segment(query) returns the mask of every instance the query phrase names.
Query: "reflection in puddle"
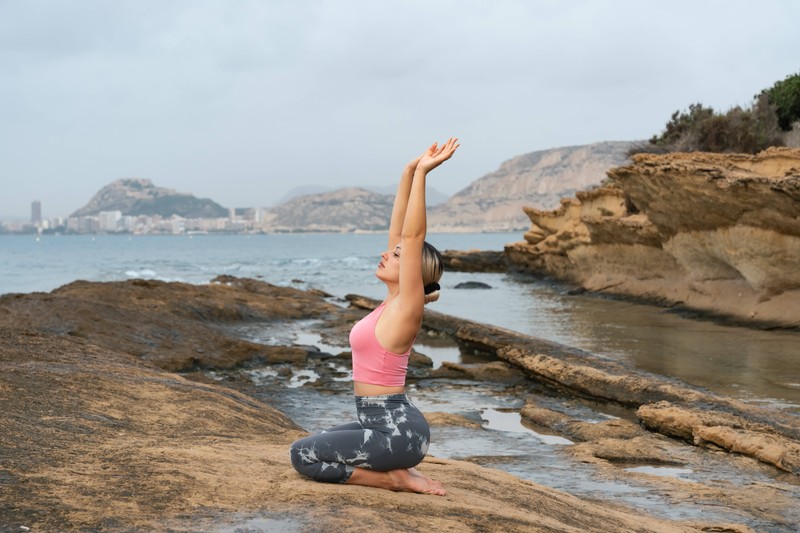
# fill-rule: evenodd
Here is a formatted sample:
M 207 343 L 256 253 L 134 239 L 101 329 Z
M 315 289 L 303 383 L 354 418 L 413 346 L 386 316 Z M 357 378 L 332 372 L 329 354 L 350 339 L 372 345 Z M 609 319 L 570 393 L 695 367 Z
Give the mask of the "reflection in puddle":
M 342 374 L 339 376 L 334 376 L 330 378 L 334 381 L 340 381 L 338 382 L 348 381 L 348 382 L 352 380 L 352 370 L 344 366 L 338 365 L 332 362 L 328 362 L 327 365 L 330 368 L 337 374 Z
M 527 433 L 533 435 L 545 444 L 554 445 L 570 445 L 574 442 L 559 436 L 542 434 L 535 431 L 522 425 L 519 412 L 508 412 L 500 411 L 490 408 L 481 410 L 481 418 L 486 422 L 485 427 L 492 430 L 511 432 Z
M 337 354 L 347 349 L 345 347 L 329 345 L 323 342 L 321 336 L 318 334 L 310 332 L 305 329 L 302 329 L 297 332 L 293 341 L 294 344 L 306 346 L 315 346 L 322 352 L 333 354 Z M 307 323 L 306 326 L 310 326 Z
M 628 472 L 649 474 L 659 476 L 679 478 L 685 475 L 693 473 L 693 470 L 689 468 L 663 467 L 645 466 L 639 466 L 637 467 L 625 468 L 624 470 Z
M 287 384 L 287 387 L 292 388 L 296 388 L 300 387 L 306 383 L 313 382 L 319 379 L 320 375 L 312 370 L 303 370 L 298 372 L 294 372 L 292 376 Z
M 434 370 L 441 367 L 444 361 L 458 363 L 461 359 L 461 353 L 457 346 L 433 346 L 423 345 L 421 346 L 415 345 L 415 349 L 427 356 L 432 360 Z
M 278 377 L 279 373 L 274 370 L 267 368 L 261 368 L 247 371 L 247 373 L 256 384 L 264 384 L 267 380 Z

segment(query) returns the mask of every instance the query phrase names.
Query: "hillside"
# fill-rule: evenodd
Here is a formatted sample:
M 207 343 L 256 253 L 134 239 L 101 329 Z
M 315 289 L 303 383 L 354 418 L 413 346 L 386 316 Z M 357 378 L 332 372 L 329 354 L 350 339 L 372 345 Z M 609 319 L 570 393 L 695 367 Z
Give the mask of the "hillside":
M 103 211 L 121 211 L 123 215 L 137 216 L 141 215 L 152 216 L 158 215 L 166 218 L 176 215 L 186 218 L 212 218 L 228 216 L 228 210 L 210 199 L 201 199 L 189 194 L 181 193 L 171 189 L 156 187 L 149 179 L 131 178 L 117 180 L 106 186 L 96 193 L 87 205 L 73 213 L 72 217 L 96 215 Z
M 538 151 L 516 157 L 502 164 L 498 170 L 475 181 L 445 202 L 431 207 L 429 201 L 428 220 L 429 231 L 451 232 L 468 231 L 510 231 L 527 229 L 529 221 L 522 207 L 552 208 L 557 205 L 560 199 L 597 185 L 605 178 L 606 171 L 627 161 L 627 150 L 634 144 L 630 142 L 602 142 L 595 144 Z M 383 194 L 361 188 L 349 188 L 295 197 L 269 210 L 265 218 L 267 231 L 330 231 L 343 232 L 361 230 L 370 231 L 387 230 L 394 196 L 393 186 L 390 193 Z
M 431 209 L 428 218 L 429 231 L 501 231 L 524 230 L 529 227 L 530 221 L 523 211 L 524 206 L 542 209 L 551 209 L 557 206 L 561 198 L 573 196 L 577 191 L 585 190 L 601 183 L 605 178 L 607 169 L 624 164 L 627 160 L 627 152 L 633 142 L 601 142 L 589 145 L 558 148 L 533 152 L 515 157 L 503 163 L 499 169 L 473 182 L 441 205 Z
M 360 230 L 372 231 L 387 230 L 394 197 L 393 195 L 385 195 L 358 188 L 347 188 L 325 193 L 307 195 L 296 197 L 270 210 L 265 218 L 265 230 L 270 231 L 301 231 L 344 232 Z

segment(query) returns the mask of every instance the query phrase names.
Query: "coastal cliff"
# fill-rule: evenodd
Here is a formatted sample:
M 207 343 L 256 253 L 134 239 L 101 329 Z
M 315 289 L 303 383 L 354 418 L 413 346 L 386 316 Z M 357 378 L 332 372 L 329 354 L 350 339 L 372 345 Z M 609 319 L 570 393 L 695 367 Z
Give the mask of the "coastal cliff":
M 772 148 L 756 155 L 693 153 L 633 156 L 633 164 L 609 170 L 609 183 L 593 190 L 577 193 L 575 198 L 562 200 L 561 207 L 552 211 L 524 208 L 532 223 L 523 240 L 506 246 L 505 253 L 513 268 L 566 281 L 588 290 L 677 306 L 744 322 L 783 327 L 800 327 L 800 170 L 800 149 Z

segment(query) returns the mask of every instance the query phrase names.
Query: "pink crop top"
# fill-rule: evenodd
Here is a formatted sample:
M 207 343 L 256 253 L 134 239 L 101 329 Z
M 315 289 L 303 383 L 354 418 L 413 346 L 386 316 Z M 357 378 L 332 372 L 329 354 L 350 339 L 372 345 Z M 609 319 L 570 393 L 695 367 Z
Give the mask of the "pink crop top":
M 382 304 L 352 327 L 349 338 L 352 354 L 353 380 L 363 383 L 393 387 L 398 386 L 404 386 L 411 347 L 405 354 L 396 354 L 383 348 L 376 337 L 375 332 L 375 327 L 386 305 Z

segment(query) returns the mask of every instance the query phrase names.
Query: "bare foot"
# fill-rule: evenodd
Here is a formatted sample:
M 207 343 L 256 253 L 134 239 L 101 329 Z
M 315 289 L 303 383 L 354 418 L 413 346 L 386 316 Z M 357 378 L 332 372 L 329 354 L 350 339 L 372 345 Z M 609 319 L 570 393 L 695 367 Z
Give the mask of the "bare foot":
M 411 476 L 415 477 L 422 478 L 437 488 L 443 489 L 442 483 L 427 476 L 413 467 L 408 469 Z
M 387 472 L 394 485 L 393 490 L 437 495 L 442 496 L 446 495 L 446 491 L 440 483 L 431 479 L 412 468 L 413 469 L 400 469 Z

